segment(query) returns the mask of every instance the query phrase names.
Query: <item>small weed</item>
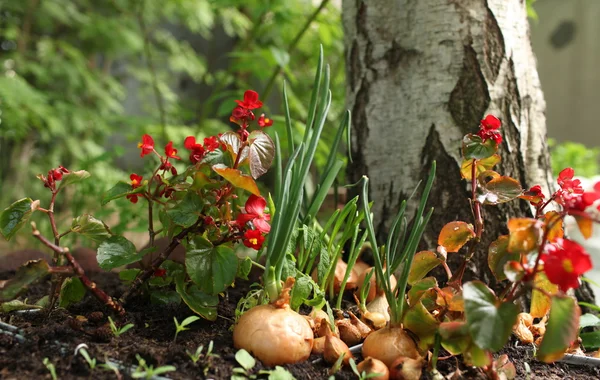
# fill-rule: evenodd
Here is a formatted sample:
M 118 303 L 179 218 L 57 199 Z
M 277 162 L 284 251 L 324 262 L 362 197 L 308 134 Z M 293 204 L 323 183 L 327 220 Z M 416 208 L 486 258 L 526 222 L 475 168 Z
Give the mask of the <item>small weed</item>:
M 57 380 L 56 370 L 54 365 L 47 357 L 43 359 L 43 363 L 46 367 L 50 373 L 53 380 Z
M 115 337 L 118 337 L 126 332 L 133 327 L 135 325 L 131 323 L 127 324 L 120 328 L 118 328 L 110 316 L 109 315 L 108 319 L 111 331 Z
M 154 376 L 158 376 L 166 373 L 176 371 L 176 367 L 169 365 L 159 367 L 155 368 L 151 365 L 147 365 L 146 361 L 139 354 L 135 354 L 138 361 L 138 366 L 135 371 L 131 376 L 132 378 L 137 379 L 149 379 Z
M 185 326 L 187 326 L 196 321 L 200 319 L 198 316 L 191 316 L 184 319 L 180 325 L 176 317 L 173 318 L 175 324 L 176 330 L 173 342 L 175 342 L 179 333 L 190 329 Z

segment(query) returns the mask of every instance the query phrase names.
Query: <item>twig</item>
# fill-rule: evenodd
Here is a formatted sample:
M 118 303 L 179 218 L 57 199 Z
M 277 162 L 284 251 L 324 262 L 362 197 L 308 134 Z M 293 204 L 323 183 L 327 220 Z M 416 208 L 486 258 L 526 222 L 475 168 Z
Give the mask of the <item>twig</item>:
M 76 275 L 80 279 L 84 286 L 90 290 L 94 296 L 121 316 L 125 316 L 125 311 L 121 305 L 99 288 L 98 288 L 96 284 L 88 278 L 83 269 L 71 254 L 68 248 L 59 246 L 50 242 L 47 238 L 43 236 L 37 228 L 34 222 L 31 223 L 34 237 L 36 237 L 41 242 L 56 253 L 64 256 L 72 267 Z
M 287 49 L 287 53 L 290 54 L 294 51 L 298 44 L 301 39 L 320 13 L 327 5 L 329 2 L 329 0 L 322 0 L 318 8 L 313 12 L 304 25 L 294 38 Z M 271 75 L 263 93 L 262 97 L 266 100 L 272 89 L 276 79 L 279 74 L 282 68 L 278 65 L 274 70 Z

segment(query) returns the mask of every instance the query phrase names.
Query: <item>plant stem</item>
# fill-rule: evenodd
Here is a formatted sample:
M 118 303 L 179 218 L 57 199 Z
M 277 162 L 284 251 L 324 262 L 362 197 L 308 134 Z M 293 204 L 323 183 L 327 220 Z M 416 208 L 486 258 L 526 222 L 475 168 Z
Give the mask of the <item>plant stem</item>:
M 51 242 L 41 234 L 33 222 L 32 225 L 33 235 L 45 245 L 59 255 L 63 255 L 72 267 L 74 272 L 81 281 L 85 287 L 89 289 L 95 297 L 121 316 L 125 316 L 125 311 L 121 305 L 99 288 L 97 286 L 94 282 L 89 279 L 80 265 L 70 253 L 69 249 L 65 247 L 61 247 Z
M 322 0 L 319 6 L 311 15 L 301 29 L 294 38 L 288 47 L 287 52 L 289 56 L 293 51 L 294 51 L 298 44 L 301 39 L 318 16 L 321 12 L 327 5 L 329 2 L 329 0 Z M 271 75 L 263 92 L 263 99 L 267 99 L 269 95 L 273 88 L 276 79 L 280 72 L 281 68 L 279 64 L 274 70 Z
M 51 226 L 54 239 L 54 244 L 59 247 L 61 235 L 58 232 L 54 212 L 54 207 L 58 190 L 52 190 L 52 194 L 50 204 L 47 213 Z M 51 310 L 54 308 L 57 298 L 57 292 L 61 285 L 63 281 L 63 277 L 60 275 L 53 275 L 51 282 L 52 283 L 50 293 L 49 308 L 47 309 Z M 60 264 L 60 252 L 55 251 L 53 257 L 52 262 L 52 266 L 55 267 Z
M 149 279 L 160 266 L 168 257 L 188 234 L 188 233 L 196 231 L 200 226 L 203 220 L 202 216 L 191 226 L 184 229 L 172 239 L 170 243 L 152 263 L 150 267 L 141 272 L 138 276 L 132 283 L 130 287 L 122 296 L 119 301 L 126 305 L 129 300 L 139 289 L 143 283 Z

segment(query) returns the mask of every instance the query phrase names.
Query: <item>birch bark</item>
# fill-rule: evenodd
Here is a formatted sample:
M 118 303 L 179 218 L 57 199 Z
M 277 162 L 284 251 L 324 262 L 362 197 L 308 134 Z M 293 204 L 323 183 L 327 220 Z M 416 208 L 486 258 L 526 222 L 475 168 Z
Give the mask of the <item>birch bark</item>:
M 517 178 L 525 188 L 538 183 L 547 190 L 551 185 L 550 165 L 546 141 L 545 104 L 529 37 L 525 0 L 343 0 L 347 72 L 347 102 L 352 114 L 354 163 L 349 168 L 350 181 L 357 181 L 364 173 L 371 179 L 370 198 L 375 201 L 374 212 L 379 233 L 384 236 L 401 198 L 406 198 L 425 176 L 432 160 L 437 160 L 438 174 L 429 202 L 436 210 L 426 233 L 424 246 L 434 249 L 437 245 L 437 235 L 444 224 L 453 220 L 473 221 L 468 200 L 468 184 L 461 179 L 459 171 L 461 139 L 464 134 L 477 131 L 480 120 L 489 112 L 502 119 L 504 141 L 499 152 L 503 159 L 496 171 Z M 484 263 L 486 247 L 492 239 L 506 232 L 506 222 L 511 215 L 527 215 L 530 211 L 526 202 L 515 201 L 502 206 L 483 208 L 486 227 L 483 241 L 471 267 L 472 274 L 489 279 L 489 275 L 478 270 Z

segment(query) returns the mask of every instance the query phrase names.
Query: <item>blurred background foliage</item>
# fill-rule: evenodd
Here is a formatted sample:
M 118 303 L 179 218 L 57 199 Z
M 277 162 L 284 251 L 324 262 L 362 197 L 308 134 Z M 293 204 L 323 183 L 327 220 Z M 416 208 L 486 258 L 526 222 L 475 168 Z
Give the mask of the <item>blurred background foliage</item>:
M 304 120 L 320 43 L 331 66 L 333 98 L 329 121 L 336 124 L 345 103 L 343 39 L 339 7 L 327 1 L 155 0 L 0 0 L 0 203 L 3 207 L 24 196 L 47 200 L 50 194 L 34 176 L 60 164 L 74 170 L 85 169 L 93 175 L 73 192 L 60 197 L 57 209 L 67 226 L 72 217 L 87 212 L 105 220 L 118 215 L 111 225 L 118 234 L 127 226 L 145 230 L 145 214 L 125 200 L 101 208 L 99 200 L 103 192 L 119 180 L 126 180 L 132 171 L 145 173 L 144 167 L 150 160 L 141 161 L 136 144 L 143 132 L 155 136 L 158 150 L 171 139 L 184 157 L 183 140 L 188 134 L 201 138 L 229 129 L 229 114 L 246 89 L 255 89 L 267 103 L 263 110 L 277 121 L 270 133 L 283 129 L 280 102 L 282 80 L 287 80 L 293 119 Z M 324 165 L 328 143 L 334 136 L 326 131 L 315 163 Z

